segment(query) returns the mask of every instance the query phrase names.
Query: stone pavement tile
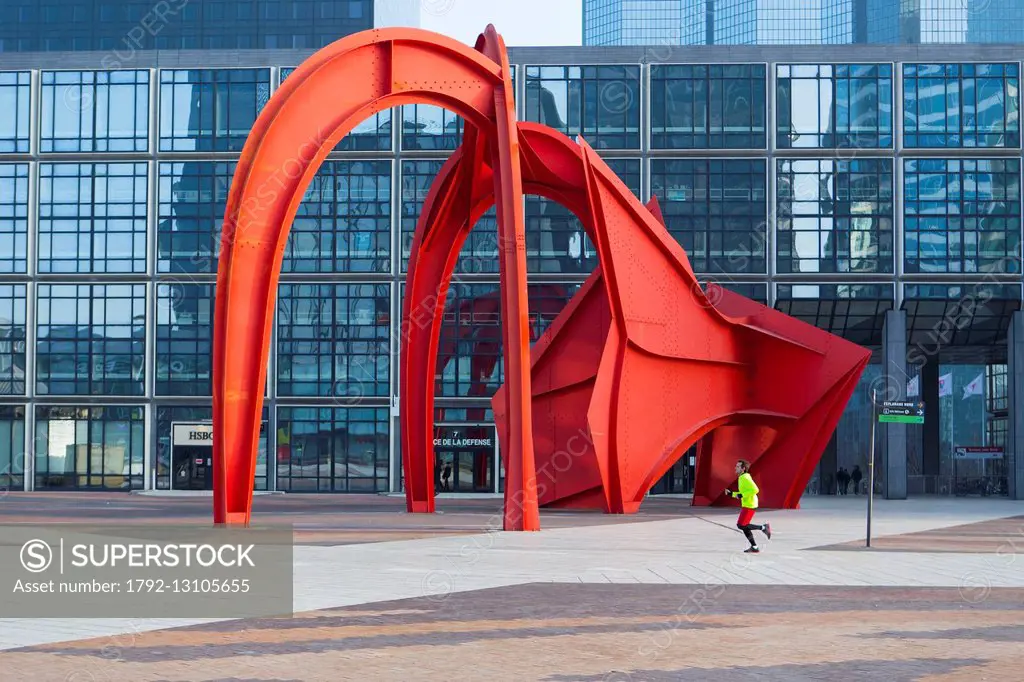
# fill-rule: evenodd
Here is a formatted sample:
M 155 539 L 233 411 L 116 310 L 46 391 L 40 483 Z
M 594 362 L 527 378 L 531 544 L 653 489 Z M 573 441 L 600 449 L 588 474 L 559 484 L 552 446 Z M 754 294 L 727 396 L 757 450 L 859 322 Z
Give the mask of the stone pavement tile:
M 967 524 L 955 525 L 920 531 L 872 538 L 872 548 L 878 550 L 933 553 L 975 553 L 1024 552 L 1024 516 L 1012 516 Z M 813 548 L 820 550 L 855 550 L 864 547 L 860 540 L 822 546 Z
M 982 679 L 1020 664 L 1020 644 L 1014 635 L 1024 628 L 1024 590 L 993 590 L 982 603 L 966 603 L 955 589 L 633 585 L 563 585 L 537 584 L 453 594 L 443 599 L 420 598 L 298 615 L 294 618 L 230 621 L 134 635 L 129 641 L 106 638 L 0 652 L 0 670 L 15 679 L 93 682 L 123 680 L 182 682 L 197 680 L 449 680 L 454 675 L 471 679 L 518 680 L 641 680 Z

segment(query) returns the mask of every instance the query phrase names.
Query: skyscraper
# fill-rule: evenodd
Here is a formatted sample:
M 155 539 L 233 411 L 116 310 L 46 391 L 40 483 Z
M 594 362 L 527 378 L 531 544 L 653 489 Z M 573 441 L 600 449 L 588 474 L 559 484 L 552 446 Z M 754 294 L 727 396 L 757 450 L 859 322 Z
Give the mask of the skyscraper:
M 886 43 L 1024 43 L 1024 23 L 1017 19 L 1024 10 L 1024 0 L 583 0 L 584 45 L 815 44 Z

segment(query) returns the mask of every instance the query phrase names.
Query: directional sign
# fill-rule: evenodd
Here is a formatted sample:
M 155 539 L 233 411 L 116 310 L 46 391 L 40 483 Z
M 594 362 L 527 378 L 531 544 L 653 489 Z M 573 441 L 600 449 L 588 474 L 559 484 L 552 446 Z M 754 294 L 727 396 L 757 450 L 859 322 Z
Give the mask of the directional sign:
M 1002 459 L 1004 455 L 1004 451 L 1002 447 L 956 446 L 954 450 L 954 458 L 960 460 L 964 459 L 983 460 L 989 460 Z
M 886 401 L 882 403 L 878 418 L 879 423 L 894 423 L 923 424 L 925 416 L 924 403 L 920 402 L 892 401 Z

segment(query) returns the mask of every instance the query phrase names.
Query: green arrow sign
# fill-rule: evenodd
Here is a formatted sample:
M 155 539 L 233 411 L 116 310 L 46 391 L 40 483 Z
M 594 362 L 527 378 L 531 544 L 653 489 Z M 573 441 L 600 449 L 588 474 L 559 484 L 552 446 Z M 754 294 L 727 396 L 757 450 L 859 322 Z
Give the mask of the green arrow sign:
M 924 416 L 893 414 L 880 414 L 878 420 L 881 423 L 895 423 L 918 424 L 924 424 Z

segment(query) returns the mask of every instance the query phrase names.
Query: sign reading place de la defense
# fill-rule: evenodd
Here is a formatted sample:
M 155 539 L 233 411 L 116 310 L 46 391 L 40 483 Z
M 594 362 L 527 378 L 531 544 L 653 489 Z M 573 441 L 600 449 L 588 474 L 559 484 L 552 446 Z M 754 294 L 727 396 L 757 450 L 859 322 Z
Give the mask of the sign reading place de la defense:
M 440 429 L 435 432 L 433 443 L 435 448 L 465 449 L 465 450 L 484 449 L 489 449 L 493 448 L 493 439 L 490 437 L 481 438 L 473 437 L 465 437 L 459 429 Z

